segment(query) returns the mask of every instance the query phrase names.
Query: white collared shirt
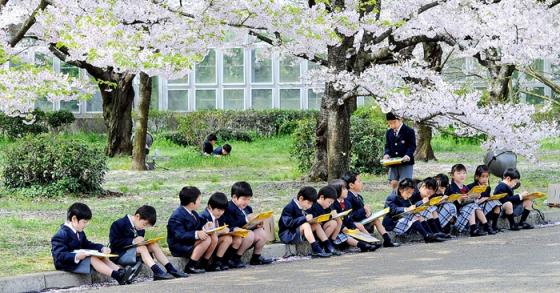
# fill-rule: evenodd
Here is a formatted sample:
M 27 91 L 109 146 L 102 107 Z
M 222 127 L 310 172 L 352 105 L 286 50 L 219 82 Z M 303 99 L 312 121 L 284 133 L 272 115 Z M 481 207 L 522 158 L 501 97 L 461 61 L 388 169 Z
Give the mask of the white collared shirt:
M 131 215 L 127 215 L 128 218 L 130 222 L 133 229 L 137 229 L 136 228 L 135 226 Z
M 303 210 L 301 206 L 299 204 L 296 198 L 293 199 L 293 200 L 297 207 L 301 210 Z
M 65 221 L 64 226 L 65 226 L 71 229 L 74 234 L 76 234 L 77 238 L 78 233 L 76 229 L 70 224 L 72 223 L 66 222 Z M 77 255 L 76 253 L 74 260 L 74 262 L 77 264 L 81 261 L 77 259 Z
M 397 130 L 396 129 L 395 136 L 398 136 L 401 129 L 403 125 L 403 124 L 402 122 Z
M 196 218 L 192 212 L 193 211 L 191 211 L 187 208 L 183 206 L 184 209 L 192 216 Z M 199 239 L 198 235 L 195 230 L 195 240 L 199 240 Z
M 214 228 L 217 228 L 216 224 L 215 224 L 217 220 L 218 219 L 214 216 L 209 208 L 207 208 L 209 214 L 210 214 L 212 221 L 213 226 L 214 224 Z

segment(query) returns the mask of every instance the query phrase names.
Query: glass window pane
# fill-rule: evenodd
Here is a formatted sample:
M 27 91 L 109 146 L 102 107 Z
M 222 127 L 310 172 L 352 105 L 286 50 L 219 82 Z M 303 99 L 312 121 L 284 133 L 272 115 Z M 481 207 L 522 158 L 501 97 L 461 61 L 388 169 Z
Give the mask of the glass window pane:
M 35 108 L 44 111 L 53 111 L 53 103 L 49 101 L 48 101 L 46 97 L 44 97 L 37 99 L 35 102 Z
M 154 76 L 153 78 L 152 76 L 151 96 L 150 105 L 150 109 L 157 110 L 159 109 L 159 88 L 160 78 L 156 76 Z
M 240 110 L 244 109 L 244 90 L 242 89 L 224 89 L 223 92 L 224 105 L 224 109 L 231 109 Z
M 80 111 L 79 105 L 79 101 L 77 100 L 72 100 L 70 101 L 60 101 L 60 109 L 63 110 L 67 110 L 72 112 L 79 113 Z
M 188 109 L 188 90 L 169 90 L 168 93 L 168 110 L 173 111 L 187 111 Z
M 281 59 L 279 65 L 280 63 L 280 82 L 300 82 L 300 59 L 295 57 L 287 56 Z
M 375 101 L 373 97 L 371 96 L 365 96 L 363 97 L 364 99 L 364 105 L 367 106 L 373 106 L 375 103 Z
M 79 77 L 79 75 L 80 71 L 78 67 L 73 66 L 64 62 L 61 62 L 60 68 L 60 72 L 66 74 L 67 74 L 71 77 L 75 77 L 75 78 Z
M 323 93 L 317 93 L 310 89 L 308 91 L 308 109 L 315 110 L 319 110 L 321 105 L 321 101 Z
M 38 52 L 36 52 L 35 55 L 35 64 L 40 67 L 53 68 L 53 58 L 48 55 L 44 53 Z
M 215 50 L 209 50 L 208 54 L 207 54 L 202 62 L 196 65 L 195 77 L 196 83 L 208 84 L 211 83 L 216 83 L 216 55 Z
M 188 84 L 189 82 L 188 75 L 187 75 L 183 78 L 172 80 L 168 80 L 167 84 Z
M 527 94 L 526 97 L 526 103 L 531 104 L 541 104 L 545 101 L 539 96 L 544 96 L 544 87 L 536 87 L 531 91 L 536 95 Z
M 271 109 L 272 107 L 272 89 L 255 89 L 253 90 L 252 91 L 252 108 L 255 109 Z
M 102 112 L 102 97 L 99 91 L 97 90 L 96 90 L 93 96 L 90 100 L 87 101 L 86 106 L 86 111 L 89 112 Z
M 535 70 L 536 72 L 543 73 L 544 71 L 544 60 L 540 59 L 536 60 L 532 63 L 531 68 Z M 526 79 L 529 81 L 532 81 L 533 79 L 530 75 L 526 75 Z
M 251 55 L 251 62 L 252 82 L 257 83 L 268 83 L 272 82 L 272 62 L 270 57 L 266 57 L 262 51 L 262 49 L 253 49 Z
M 243 48 L 224 49 L 223 56 L 223 79 L 224 83 L 244 83 L 244 63 Z
M 196 93 L 196 110 L 201 110 L 216 109 L 216 91 L 214 90 L 197 90 Z
M 297 109 L 297 110 L 301 109 L 300 102 L 300 90 L 298 89 L 281 89 L 280 92 L 280 108 L 283 109 Z

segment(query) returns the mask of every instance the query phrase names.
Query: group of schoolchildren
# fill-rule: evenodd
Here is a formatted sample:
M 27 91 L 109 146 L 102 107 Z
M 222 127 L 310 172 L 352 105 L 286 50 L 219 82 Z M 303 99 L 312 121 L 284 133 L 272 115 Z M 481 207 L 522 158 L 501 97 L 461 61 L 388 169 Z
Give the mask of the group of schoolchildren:
M 222 146 L 215 147 L 217 143 L 217 136 L 214 134 L 209 134 L 203 144 L 202 149 L 202 154 L 206 156 L 226 156 L 230 154 L 232 150 L 232 146 L 231 145 L 226 143 Z
M 199 274 L 208 271 L 220 271 L 232 268 L 242 268 L 247 265 L 240 259 L 249 248 L 254 248 L 249 264 L 254 265 L 269 264 L 273 261 L 260 255 L 267 240 L 266 235 L 261 223 L 244 235 L 229 233 L 239 230 L 249 222 L 253 213 L 252 209 L 249 205 L 253 193 L 250 185 L 246 182 L 235 182 L 231 189 L 231 201 L 224 193 L 218 192 L 212 194 L 205 209 L 199 214 L 202 196 L 198 188 L 191 186 L 183 187 L 179 194 L 180 204 L 171 215 L 167 224 L 167 243 L 172 256 L 188 258 L 187 264 L 183 270 L 175 268 L 169 261 L 157 242 L 146 242 L 145 229 L 155 225 L 157 217 L 156 211 L 153 207 L 145 205 L 137 209 L 133 215 L 126 215 L 112 223 L 109 234 L 109 247 L 88 241 L 84 229 L 93 216 L 89 207 L 82 203 L 75 203 L 67 210 L 67 222 L 61 226 L 51 240 L 53 261 L 56 269 L 89 275 L 92 267 L 101 274 L 112 277 L 121 285 L 131 283 L 138 274 L 143 263 L 152 269 L 154 280 L 164 280 L 188 277 L 189 274 Z M 94 250 L 101 253 L 118 255 L 111 258 L 93 255 L 88 251 L 79 250 Z M 224 225 L 228 227 L 214 233 L 209 232 Z
M 359 173 L 349 172 L 318 190 L 309 186 L 301 188 L 296 195 L 283 209 L 278 224 L 278 235 L 281 242 L 287 244 L 310 243 L 313 257 L 331 257 L 348 248 L 355 248 L 362 252 L 374 251 L 382 247 L 396 247 L 400 244 L 392 240 L 387 231 L 400 235 L 416 232 L 423 236 L 425 242 L 442 242 L 455 237 L 452 232 L 461 233 L 467 229 L 472 237 L 495 234 L 501 230 L 496 226 L 501 215 L 508 220 L 510 231 L 534 228 L 526 222 L 533 204 L 527 193 L 513 194 L 520 183 L 520 172 L 514 168 L 508 168 L 492 194 L 507 194 L 498 200 L 490 200 L 489 168 L 484 165 L 477 166 L 472 184 L 466 184 L 467 168 L 461 164 L 454 165 L 449 175 L 441 174 L 421 180 L 411 180 L 414 161 L 415 133 L 392 113 L 387 113 L 389 129 L 386 135 L 385 159 L 401 157 L 401 165 L 389 168 L 389 179 L 393 190 L 384 202 L 389 214 L 377 218 L 371 217 L 374 212 L 361 195 L 363 184 Z M 250 265 L 268 264 L 273 261 L 260 255 L 268 237 L 261 223 L 247 232 L 242 230 L 255 216 L 249 204 L 253 194 L 251 187 L 247 182 L 235 182 L 231 189 L 231 201 L 221 192 L 212 193 L 206 207 L 199 215 L 201 191 L 193 186 L 183 187 L 179 194 L 180 205 L 170 216 L 167 226 L 167 243 L 172 256 L 188 258 L 185 269 L 179 270 L 172 265 L 156 242 L 144 243 L 145 228 L 153 226 L 156 222 L 156 210 L 150 206 L 142 206 L 132 215 L 126 215 L 112 224 L 109 232 L 110 248 L 89 241 L 83 231 L 92 217 L 89 206 L 76 202 L 68 209 L 66 221 L 51 240 L 55 269 L 88 274 L 91 268 L 124 284 L 130 283 L 137 275 L 142 263 L 150 267 L 156 280 L 183 278 L 192 274 L 246 267 L 241 257 L 250 248 L 254 248 Z M 376 230 L 382 238 L 381 243 L 361 241 L 349 236 L 350 230 L 371 234 Z M 112 253 L 119 256 L 110 259 L 76 251 L 82 249 L 94 250 L 107 254 Z M 211 134 L 204 145 L 204 152 L 211 150 L 217 139 Z M 486 186 L 485 190 L 473 198 L 469 191 L 478 186 Z M 217 154 L 227 155 L 232 149 L 225 144 Z M 328 214 L 334 216 L 325 221 L 317 221 L 317 217 Z M 217 232 L 208 232 L 224 225 L 228 227 Z M 447 200 L 458 195 L 462 195 L 455 200 Z M 336 216 L 348 211 L 345 217 Z M 515 216 L 520 216 L 520 222 L 515 221 Z

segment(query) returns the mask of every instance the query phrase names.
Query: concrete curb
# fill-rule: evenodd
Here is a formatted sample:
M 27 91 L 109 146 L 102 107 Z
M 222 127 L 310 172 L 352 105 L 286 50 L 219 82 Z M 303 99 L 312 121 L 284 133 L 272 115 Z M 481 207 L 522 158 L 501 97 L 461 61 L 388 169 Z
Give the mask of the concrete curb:
M 37 292 L 49 289 L 65 288 L 109 282 L 117 283 L 115 281 L 96 272 L 90 275 L 82 275 L 59 271 L 50 271 L 48 272 L 36 273 L 17 276 L 0 278 L 0 293 L 27 292 Z M 310 254 L 310 247 L 307 243 L 300 245 L 286 245 L 277 243 L 273 243 L 265 246 L 263 253 L 266 257 L 281 258 L 291 256 L 305 256 Z M 547 223 L 560 222 L 560 211 L 547 211 L 543 213 Z M 169 257 L 170 262 L 176 267 L 182 269 L 186 264 L 186 258 Z M 408 242 L 423 241 L 419 235 L 410 235 L 405 237 L 397 237 L 397 241 Z M 532 213 L 528 221 L 535 224 L 546 224 L 537 215 L 536 213 Z M 138 277 L 150 278 L 152 275 L 151 270 L 144 265 Z M 248 250 L 243 257 L 243 261 L 248 262 L 253 250 Z M 499 226 L 503 228 L 507 228 L 507 222 L 502 219 Z

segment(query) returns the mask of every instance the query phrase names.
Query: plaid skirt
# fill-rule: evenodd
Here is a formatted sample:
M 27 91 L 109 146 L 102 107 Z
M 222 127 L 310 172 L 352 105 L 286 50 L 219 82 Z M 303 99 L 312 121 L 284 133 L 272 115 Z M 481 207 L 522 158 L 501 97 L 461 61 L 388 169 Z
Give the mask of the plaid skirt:
M 460 208 L 459 212 L 455 226 L 460 233 L 465 229 L 468 223 L 468 219 L 472 216 L 475 211 L 481 208 L 475 203 L 470 203 Z
M 393 231 L 396 235 L 401 235 L 407 232 L 410 228 L 414 222 L 418 220 L 418 216 L 415 214 L 406 214 L 406 215 L 399 219 L 397 222 Z
M 488 201 L 488 200 L 479 205 L 480 207 L 483 211 L 485 215 L 486 215 L 492 211 L 496 206 L 500 206 L 503 204 L 498 200 L 494 200 Z
M 451 220 L 457 217 L 457 209 L 455 205 L 451 203 L 445 203 L 440 206 L 440 207 L 438 211 L 439 216 L 439 220 L 441 224 L 442 228 L 448 225 Z
M 425 210 L 418 214 L 425 219 L 428 219 L 433 218 L 433 212 L 437 211 L 437 206 L 430 206 Z

